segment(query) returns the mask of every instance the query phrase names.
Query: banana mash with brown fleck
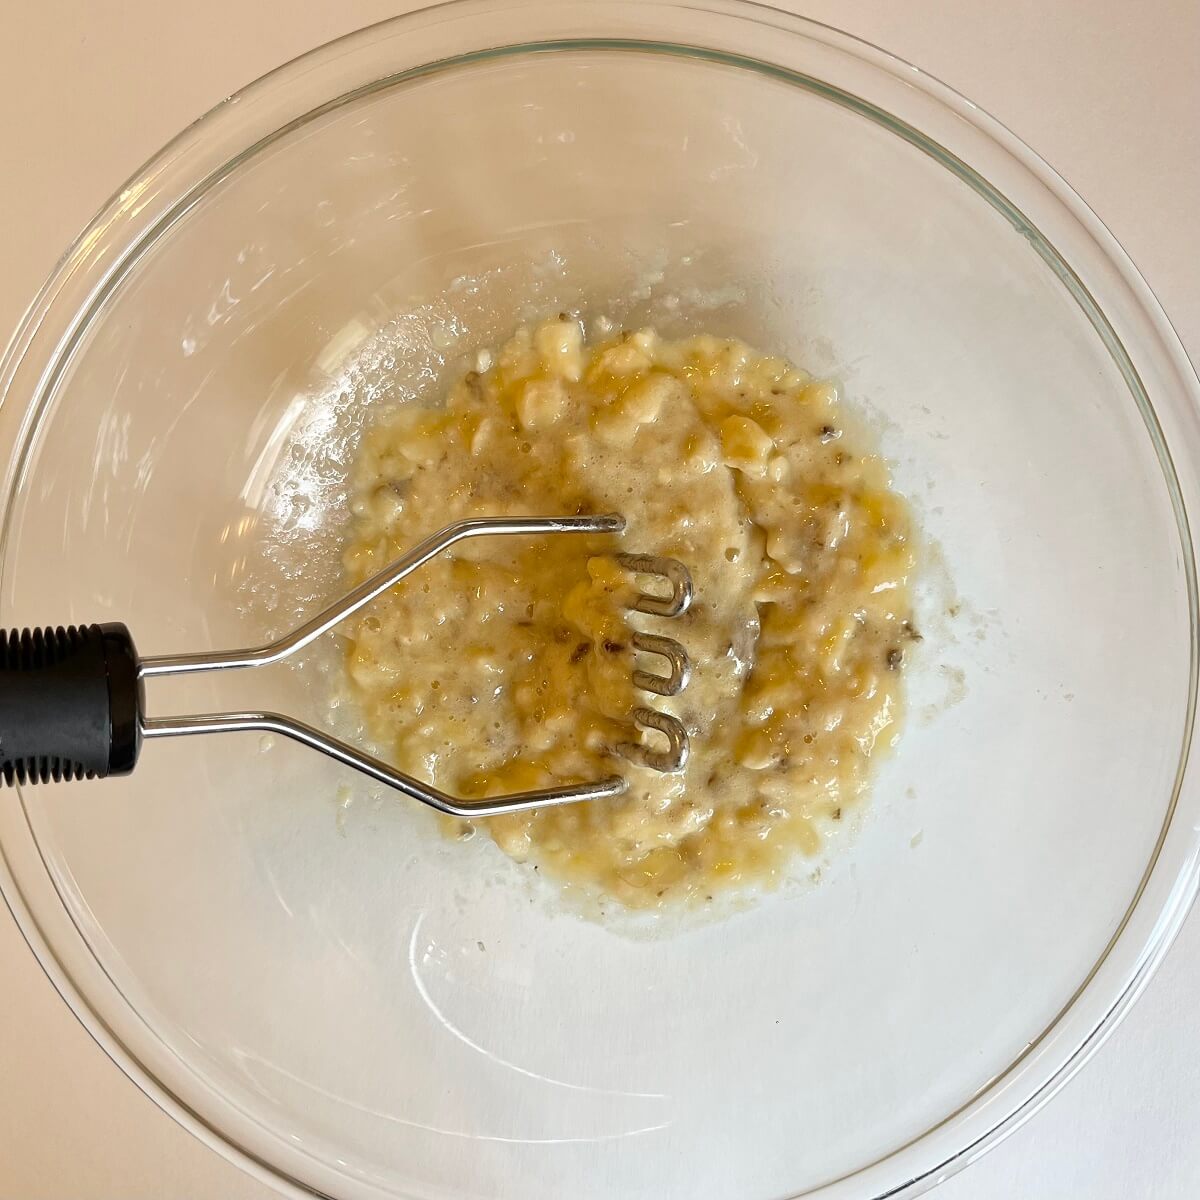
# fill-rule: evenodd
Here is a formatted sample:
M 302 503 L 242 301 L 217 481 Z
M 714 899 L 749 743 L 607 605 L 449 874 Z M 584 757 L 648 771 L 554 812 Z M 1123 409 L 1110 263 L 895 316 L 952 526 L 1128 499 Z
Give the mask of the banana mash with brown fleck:
M 439 407 L 404 406 L 367 435 L 357 464 L 347 572 L 359 582 L 445 523 L 473 516 L 620 512 L 628 522 L 624 534 L 482 539 L 461 543 L 381 598 L 351 631 L 347 670 L 373 736 L 400 767 L 468 798 L 624 773 L 629 790 L 617 798 L 481 820 L 505 853 L 635 907 L 649 907 L 779 880 L 796 854 L 816 855 L 827 832 L 864 795 L 874 754 L 895 738 L 905 646 L 913 637 L 908 580 L 913 567 L 908 506 L 891 488 L 885 464 L 846 427 L 835 388 L 739 342 L 705 335 L 670 342 L 645 329 L 586 344 L 580 323 L 563 318 L 519 331 L 481 370 L 466 373 Z M 639 587 L 613 556 L 620 550 L 674 557 L 691 569 L 696 599 L 684 616 L 667 620 L 630 611 Z M 618 745 L 638 738 L 629 713 L 644 704 L 678 716 L 690 734 L 691 756 L 683 772 L 663 775 L 618 756 Z M 649 696 L 634 689 L 634 630 L 669 635 L 683 644 L 695 668 L 689 685 L 675 697 Z

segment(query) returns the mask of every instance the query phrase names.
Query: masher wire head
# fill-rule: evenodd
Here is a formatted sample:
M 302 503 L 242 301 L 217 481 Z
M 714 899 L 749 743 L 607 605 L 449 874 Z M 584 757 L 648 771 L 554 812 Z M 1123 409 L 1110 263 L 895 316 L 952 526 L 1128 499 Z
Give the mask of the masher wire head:
M 477 518 L 457 522 L 437 532 L 314 617 L 271 643 L 238 650 L 140 658 L 137 665 L 137 685 L 152 677 L 271 665 L 291 656 L 357 612 L 434 557 L 459 542 L 480 536 L 621 532 L 626 524 L 618 513 L 597 516 Z M 144 739 L 254 730 L 286 736 L 444 813 L 464 817 L 477 817 L 617 796 L 626 791 L 628 781 L 616 774 L 605 779 L 476 799 L 458 798 L 411 776 L 359 748 L 292 717 L 272 712 L 227 712 L 155 718 L 142 713 L 139 706 L 140 731 Z M 631 573 L 666 580 L 670 593 L 641 592 L 632 607 L 647 615 L 674 619 L 686 612 L 693 598 L 693 583 L 686 566 L 674 559 L 622 552 L 616 559 Z M 630 713 L 636 728 L 657 733 L 667 741 L 664 749 L 656 749 L 649 743 L 623 742 L 615 749 L 635 764 L 661 772 L 682 771 L 689 754 L 688 732 L 676 716 L 638 705 Z M 636 652 L 659 656 L 668 666 L 665 676 L 636 667 L 632 678 L 637 687 L 664 697 L 676 696 L 690 680 L 691 664 L 684 647 L 673 638 L 638 631 L 631 640 Z

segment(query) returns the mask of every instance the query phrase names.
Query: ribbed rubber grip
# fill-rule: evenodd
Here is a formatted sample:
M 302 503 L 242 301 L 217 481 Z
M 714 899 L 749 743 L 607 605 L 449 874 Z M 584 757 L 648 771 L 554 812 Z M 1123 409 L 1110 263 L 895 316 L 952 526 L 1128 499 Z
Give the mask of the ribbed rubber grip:
M 131 772 L 140 753 L 142 698 L 136 651 L 128 629 L 122 624 L 94 625 L 0 631 L 0 780 L 9 785 L 100 777 Z

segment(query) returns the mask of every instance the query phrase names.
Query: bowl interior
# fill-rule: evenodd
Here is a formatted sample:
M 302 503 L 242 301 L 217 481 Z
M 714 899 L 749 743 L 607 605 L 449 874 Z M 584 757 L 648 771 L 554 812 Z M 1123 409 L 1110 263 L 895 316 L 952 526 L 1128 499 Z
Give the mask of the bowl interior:
M 921 594 L 922 645 L 902 744 L 882 767 L 868 817 L 810 886 L 796 885 L 719 921 L 668 921 L 655 929 L 579 919 L 485 840 L 447 845 L 426 815 L 295 748 L 238 736 L 149 745 L 136 775 L 90 789 L 27 789 L 22 801 L 46 864 L 75 921 L 128 1006 L 102 1015 L 200 1119 L 299 1180 L 349 1195 L 545 1197 L 792 1196 L 860 1169 L 947 1119 L 1034 1044 L 1106 951 L 1138 886 L 1166 816 L 1185 732 L 1189 625 L 1178 532 L 1158 449 L 1118 364 L 1033 235 L 901 130 L 815 84 L 680 53 L 585 48 L 485 56 L 350 98 L 253 152 L 141 252 L 98 309 L 30 433 L 22 486 L 11 502 L 0 599 L 7 624 L 125 619 L 145 653 L 242 645 L 279 631 L 337 589 L 345 471 L 362 424 L 384 405 L 424 394 L 523 319 L 572 308 L 626 322 L 737 334 L 842 382 L 849 401 L 871 415 L 926 538 Z M 152 687 L 153 713 L 269 703 L 321 720 L 327 706 L 329 650 L 291 671 Z

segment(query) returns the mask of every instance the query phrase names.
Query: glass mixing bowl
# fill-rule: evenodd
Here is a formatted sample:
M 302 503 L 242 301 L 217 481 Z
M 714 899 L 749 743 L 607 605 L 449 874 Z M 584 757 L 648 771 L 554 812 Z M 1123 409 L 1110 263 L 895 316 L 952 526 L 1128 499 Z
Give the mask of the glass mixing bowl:
M 345 466 L 366 413 L 437 383 L 523 318 L 564 308 L 740 335 L 842 381 L 849 400 L 870 413 L 923 529 L 922 654 L 912 673 L 909 728 L 882 770 L 863 829 L 833 854 L 818 885 L 789 887 L 723 919 L 638 927 L 577 917 L 484 839 L 450 845 L 412 805 L 378 795 L 302 749 L 241 737 L 150 744 L 131 779 L 24 789 L 0 803 L 4 894 L 48 974 L 99 1042 L 166 1109 L 213 1146 L 289 1191 L 344 1197 L 876 1197 L 914 1194 L 977 1155 L 1032 1112 L 1081 1064 L 1139 992 L 1177 929 L 1196 890 L 1200 789 L 1187 761 L 1196 689 L 1196 552 L 1186 515 L 1200 513 L 1197 381 L 1155 300 L 1109 234 L 1051 170 L 977 108 L 914 69 L 842 34 L 755 5 L 639 3 L 460 3 L 382 24 L 313 52 L 237 94 L 176 139 L 114 198 L 69 252 L 33 306 L 3 362 L 0 432 L 5 502 L 0 603 L 5 624 L 126 619 L 146 654 L 251 644 L 336 589 Z M 153 712 L 270 702 L 310 717 L 326 704 L 320 658 L 269 679 L 195 680 L 151 690 Z

